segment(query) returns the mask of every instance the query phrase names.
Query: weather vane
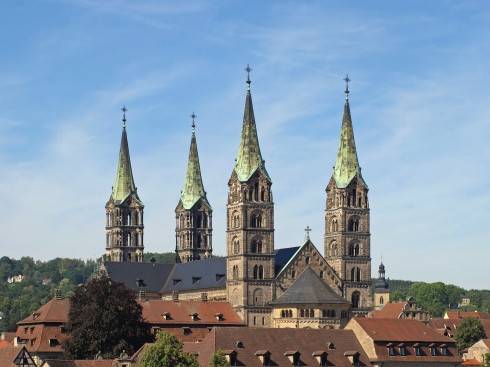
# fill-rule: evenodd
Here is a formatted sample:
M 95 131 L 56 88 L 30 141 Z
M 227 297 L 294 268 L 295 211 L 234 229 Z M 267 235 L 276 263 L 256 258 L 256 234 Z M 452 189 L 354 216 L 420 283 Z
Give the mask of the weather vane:
M 123 127 L 126 127 L 126 111 L 128 110 L 125 106 L 124 104 L 122 109 L 121 107 L 121 111 L 123 111 Z
M 249 65 L 248 63 L 247 66 L 245 69 L 245 70 L 247 73 L 247 78 L 248 90 L 250 90 L 250 82 L 251 84 L 250 77 L 250 73 L 252 70 L 252 69 Z
M 343 79 L 346 83 L 346 91 L 345 89 L 346 96 L 346 100 L 348 100 L 348 98 L 349 90 L 348 85 L 351 80 L 348 76 L 348 74 L 345 75 L 347 76 Z
M 197 116 L 196 114 L 195 116 L 194 110 L 193 112 L 190 116 L 192 119 L 192 129 L 194 133 L 195 130 L 195 119 Z

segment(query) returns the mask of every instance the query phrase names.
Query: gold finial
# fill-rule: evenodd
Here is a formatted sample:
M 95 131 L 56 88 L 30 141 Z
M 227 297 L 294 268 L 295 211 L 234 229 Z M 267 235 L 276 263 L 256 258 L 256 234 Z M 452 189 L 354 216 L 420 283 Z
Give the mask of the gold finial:
M 248 84 L 247 89 L 249 92 L 250 90 L 250 86 L 251 82 L 250 77 L 250 73 L 252 70 L 252 69 L 249 65 L 248 63 L 247 66 L 245 69 L 245 70 L 247 73 L 247 79 L 246 83 Z
M 305 230 L 306 234 L 305 235 L 305 241 L 310 240 L 310 233 L 312 230 L 308 225 Z
M 123 124 L 123 128 L 127 127 L 126 126 L 126 115 L 127 107 L 126 109 L 125 104 L 121 110 L 123 111 L 123 120 L 122 118 Z
M 349 91 L 348 84 L 351 80 L 348 76 L 348 74 L 346 74 L 346 78 L 342 79 L 346 82 L 346 88 L 345 92 L 346 96 L 346 101 L 348 101 L 349 97 L 348 98 L 349 94 Z
M 196 114 L 195 116 L 194 110 L 193 112 L 190 116 L 192 119 L 192 132 L 195 133 L 195 119 L 197 116 Z

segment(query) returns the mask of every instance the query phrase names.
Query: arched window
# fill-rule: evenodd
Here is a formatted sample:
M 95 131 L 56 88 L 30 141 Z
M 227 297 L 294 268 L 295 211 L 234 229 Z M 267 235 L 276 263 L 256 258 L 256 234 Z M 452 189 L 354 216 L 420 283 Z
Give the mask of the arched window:
M 382 295 L 379 300 L 380 305 L 383 305 L 384 303 L 384 299 Z
M 359 308 L 360 302 L 360 293 L 358 291 L 354 291 L 356 292 L 353 292 L 351 297 L 352 307 L 355 308 Z
M 197 216 L 197 228 L 201 228 L 202 224 L 202 218 L 200 214 Z
M 260 265 L 258 269 L 258 279 L 264 279 L 264 270 L 262 265 Z
M 359 220 L 356 216 L 355 218 L 351 218 L 349 221 L 348 230 L 351 231 L 355 231 L 355 232 L 359 231 Z
M 324 318 L 328 317 L 328 311 L 324 309 L 322 311 L 322 317 Z
M 265 201 L 265 191 L 263 187 L 261 189 L 261 201 Z
M 308 265 L 310 262 L 310 257 L 306 257 L 305 260 L 306 265 Z
M 311 309 L 309 311 L 309 317 L 312 318 L 314 317 L 314 311 L 315 310 Z
M 332 218 L 331 223 L 331 232 L 337 232 L 338 230 L 338 222 L 336 218 L 334 218 L 336 217 Z
M 262 253 L 262 242 L 260 238 L 255 238 L 252 240 L 251 249 L 251 253 Z
M 336 311 L 335 310 L 331 310 L 331 317 L 335 318 L 336 316 Z
M 131 215 L 129 212 L 126 217 L 126 223 L 127 225 L 131 225 Z
M 253 296 L 253 304 L 257 306 L 263 306 L 264 304 L 264 293 L 263 289 L 259 288 L 258 288 L 254 291 Z
M 258 183 L 255 183 L 254 186 L 254 200 L 257 201 L 258 201 L 258 193 L 259 189 L 258 187 Z
M 205 214 L 203 214 L 202 219 L 202 227 L 205 228 L 207 227 L 207 215 Z
M 253 279 L 263 279 L 264 277 L 264 270 L 262 265 L 255 265 L 253 269 Z
M 282 310 L 281 313 L 281 318 L 285 318 L 286 316 L 285 310 Z
M 359 256 L 360 254 L 360 247 L 359 243 L 351 243 L 349 246 L 349 256 Z
M 238 265 L 234 265 L 233 268 L 233 279 L 238 279 L 239 274 L 238 271 Z
M 254 228 L 262 228 L 262 217 L 261 213 L 253 213 L 251 217 L 251 227 Z
M 357 282 L 361 281 L 361 275 L 360 268 L 356 267 L 355 267 L 351 269 L 351 281 L 355 281 Z
M 127 246 L 132 246 L 131 240 L 132 238 L 131 233 L 128 233 L 127 236 Z
M 306 310 L 302 309 L 300 311 L 300 317 L 305 317 L 305 311 Z
M 321 270 L 319 274 L 320 278 L 323 278 L 324 274 L 323 270 L 322 272 Z
M 338 256 L 338 247 L 336 242 L 332 242 L 331 245 L 331 251 L 330 255 L 334 257 Z
M 296 273 L 293 269 L 291 273 L 291 278 L 294 279 L 295 279 L 295 277 Z
M 235 237 L 233 240 L 233 248 L 232 250 L 234 254 L 236 254 L 240 252 L 240 247 L 238 238 Z

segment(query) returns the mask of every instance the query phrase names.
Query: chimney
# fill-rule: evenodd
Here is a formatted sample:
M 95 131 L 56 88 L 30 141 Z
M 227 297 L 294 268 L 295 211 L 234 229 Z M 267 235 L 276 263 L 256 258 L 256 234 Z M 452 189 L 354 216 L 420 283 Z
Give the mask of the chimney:
M 61 291 L 61 289 L 57 288 L 55 292 L 55 299 L 59 300 L 63 299 Z
M 172 300 L 178 302 L 179 300 L 179 295 L 178 291 L 173 291 L 172 294 Z

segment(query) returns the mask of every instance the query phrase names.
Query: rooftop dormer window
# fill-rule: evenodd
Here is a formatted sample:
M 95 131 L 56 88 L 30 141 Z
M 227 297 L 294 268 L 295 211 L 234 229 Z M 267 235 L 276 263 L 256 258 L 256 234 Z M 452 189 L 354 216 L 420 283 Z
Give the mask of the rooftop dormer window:
M 189 315 L 193 321 L 195 321 L 199 320 L 198 315 L 197 313 L 194 313 Z
M 165 320 L 169 320 L 171 319 L 171 315 L 170 312 L 164 312 L 163 314 L 162 312 L 162 316 Z
M 192 284 L 194 284 L 198 283 L 201 279 L 201 277 L 192 277 Z
M 218 321 L 223 321 L 224 319 L 223 314 L 221 313 L 216 313 L 215 316 Z

